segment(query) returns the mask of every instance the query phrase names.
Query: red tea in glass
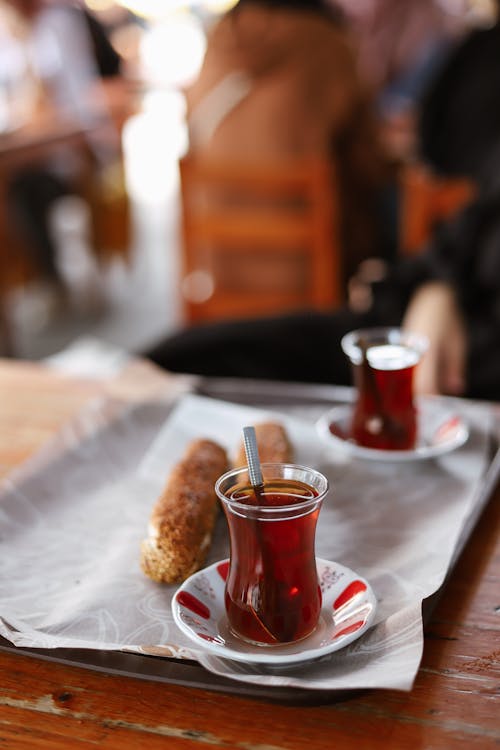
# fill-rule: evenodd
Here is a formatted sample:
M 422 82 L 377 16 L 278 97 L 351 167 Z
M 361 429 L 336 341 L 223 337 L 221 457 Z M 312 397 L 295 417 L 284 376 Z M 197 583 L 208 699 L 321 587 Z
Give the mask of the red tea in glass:
M 287 464 L 263 464 L 264 485 L 256 490 L 249 483 L 247 470 L 241 469 L 229 472 L 219 479 L 216 488 L 227 518 L 230 537 L 230 565 L 225 587 L 225 604 L 229 625 L 234 634 L 248 641 L 262 645 L 272 645 L 297 641 L 309 635 L 316 628 L 321 608 L 321 593 L 318 582 L 315 553 L 315 532 L 321 505 L 328 488 L 326 477 L 314 470 Z
M 351 436 L 359 445 L 382 450 L 410 450 L 415 447 L 417 438 L 417 415 L 413 393 L 413 378 L 415 369 L 427 347 L 425 337 L 395 329 L 367 329 L 352 332 L 342 339 L 342 347 L 352 362 L 354 382 L 357 392 L 351 427 Z

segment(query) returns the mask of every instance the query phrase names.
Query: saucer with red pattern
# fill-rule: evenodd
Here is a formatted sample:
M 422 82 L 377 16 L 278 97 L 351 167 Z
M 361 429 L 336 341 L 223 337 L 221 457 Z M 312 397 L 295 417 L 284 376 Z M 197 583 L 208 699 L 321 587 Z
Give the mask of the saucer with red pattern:
M 239 638 L 230 630 L 225 612 L 224 595 L 225 582 L 229 567 L 229 560 L 220 561 L 194 574 L 183 583 L 172 598 L 172 612 L 175 623 L 185 635 L 201 649 L 228 659 L 253 663 L 283 665 L 312 660 L 343 648 L 366 632 L 373 622 L 377 603 L 373 590 L 364 578 L 341 564 L 317 558 L 318 577 L 322 593 L 322 607 L 318 624 L 314 632 L 302 640 L 289 644 L 265 646 L 254 645 Z
M 332 408 L 320 417 L 316 423 L 316 428 L 324 443 L 334 451 L 339 449 L 346 451 L 356 458 L 372 460 L 397 462 L 436 458 L 450 452 L 463 445 L 469 437 L 469 430 L 465 420 L 457 411 L 441 404 L 438 397 L 421 397 L 417 403 L 418 429 L 416 447 L 410 450 L 384 450 L 365 447 L 357 444 L 349 437 L 352 414 L 352 404 L 346 404 Z

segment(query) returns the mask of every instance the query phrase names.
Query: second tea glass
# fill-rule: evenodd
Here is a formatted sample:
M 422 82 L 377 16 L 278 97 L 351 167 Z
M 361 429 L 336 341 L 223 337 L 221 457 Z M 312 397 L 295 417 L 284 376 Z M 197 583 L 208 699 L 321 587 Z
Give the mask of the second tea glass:
M 397 328 L 368 328 L 353 331 L 344 336 L 341 342 L 342 349 L 351 362 L 356 393 L 351 426 L 351 437 L 361 446 L 384 450 L 410 450 L 415 447 L 417 436 L 417 415 L 414 397 L 413 382 L 414 372 L 429 344 L 424 336 Z

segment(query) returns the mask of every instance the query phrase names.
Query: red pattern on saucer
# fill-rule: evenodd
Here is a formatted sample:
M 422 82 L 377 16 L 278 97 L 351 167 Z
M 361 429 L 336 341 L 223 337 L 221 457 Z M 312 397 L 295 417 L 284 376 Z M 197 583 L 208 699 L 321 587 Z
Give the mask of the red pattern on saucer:
M 352 599 L 358 595 L 366 591 L 366 585 L 363 581 L 356 579 L 349 584 L 333 603 L 333 609 L 334 611 L 339 609 L 348 603 L 350 604 Z
M 225 560 L 217 565 L 217 571 L 221 577 L 224 582 L 227 580 L 227 576 L 229 571 L 229 560 Z
M 209 608 L 194 595 L 187 591 L 183 591 L 178 594 L 178 603 L 195 614 L 207 619 L 209 619 L 211 615 Z

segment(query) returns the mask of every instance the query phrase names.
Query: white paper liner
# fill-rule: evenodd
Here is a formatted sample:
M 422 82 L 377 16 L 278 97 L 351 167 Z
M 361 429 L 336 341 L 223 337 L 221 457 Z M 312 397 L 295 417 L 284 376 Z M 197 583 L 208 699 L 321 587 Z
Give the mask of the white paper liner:
M 491 413 L 488 406 L 457 402 L 472 431 L 464 447 L 437 460 L 402 464 L 376 464 L 334 455 L 319 441 L 311 421 L 191 395 L 184 397 L 170 415 L 168 403 L 116 407 L 105 401 L 95 404 L 58 435 L 44 455 L 6 482 L 0 495 L 0 634 L 20 647 L 116 649 L 199 660 L 209 671 L 249 683 L 329 689 L 376 688 L 411 689 L 421 658 L 423 644 L 421 601 L 441 586 L 469 518 L 475 515 L 488 462 L 487 452 Z M 173 623 L 169 604 L 176 587 L 152 583 L 139 568 L 139 545 L 146 532 L 149 514 L 172 465 L 180 458 L 188 441 L 202 435 L 219 441 L 232 453 L 236 450 L 243 426 L 271 416 L 284 422 L 295 449 L 297 462 L 315 467 L 327 474 L 333 487 L 323 506 L 317 532 L 317 555 L 351 567 L 369 580 L 378 598 L 377 625 L 355 643 L 319 662 L 289 669 L 255 668 L 199 653 Z M 225 521 L 220 514 L 207 564 L 228 556 L 228 545 Z

